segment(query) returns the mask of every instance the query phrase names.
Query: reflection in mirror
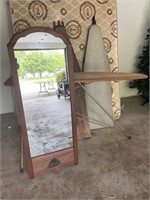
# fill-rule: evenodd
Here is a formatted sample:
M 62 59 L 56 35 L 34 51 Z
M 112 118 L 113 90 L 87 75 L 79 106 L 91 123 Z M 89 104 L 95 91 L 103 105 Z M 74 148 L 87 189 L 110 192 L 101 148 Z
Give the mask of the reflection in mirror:
M 31 157 L 34 157 L 53 152 L 68 148 L 73 146 L 72 126 L 71 117 L 70 95 L 69 88 L 69 79 L 67 67 L 67 61 L 65 51 L 66 46 L 62 40 L 50 34 L 42 32 L 38 32 L 29 34 L 25 37 L 19 39 L 14 47 L 15 55 L 18 65 L 19 65 L 18 74 L 23 105 L 27 131 L 29 142 Z

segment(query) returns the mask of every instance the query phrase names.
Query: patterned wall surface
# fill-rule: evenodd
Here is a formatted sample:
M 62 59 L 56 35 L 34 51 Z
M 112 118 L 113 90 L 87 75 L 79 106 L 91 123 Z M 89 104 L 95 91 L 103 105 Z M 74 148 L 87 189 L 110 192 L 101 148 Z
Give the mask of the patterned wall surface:
M 116 4 L 116 0 L 94 0 L 90 1 L 80 0 L 10 0 L 10 8 L 13 27 L 14 33 L 30 27 L 40 26 L 49 27 L 53 28 L 53 21 L 59 20 L 64 21 L 65 27 L 70 38 L 71 42 L 79 63 L 82 69 L 82 67 L 85 47 L 88 29 L 91 24 L 91 19 L 94 14 L 96 17 L 96 24 L 100 27 L 104 39 L 104 43 L 107 51 L 110 65 L 112 72 L 118 72 L 117 43 L 117 35 Z M 115 119 L 119 118 L 120 114 L 120 107 L 119 86 L 117 82 L 112 82 L 112 101 L 114 117 Z

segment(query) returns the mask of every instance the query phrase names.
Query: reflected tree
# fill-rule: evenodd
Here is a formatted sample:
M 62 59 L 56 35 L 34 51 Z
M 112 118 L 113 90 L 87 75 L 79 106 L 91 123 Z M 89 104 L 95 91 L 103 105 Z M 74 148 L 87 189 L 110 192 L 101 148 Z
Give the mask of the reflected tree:
M 53 73 L 57 71 L 57 69 L 62 69 L 65 67 L 65 63 L 64 54 L 56 52 L 57 53 L 49 53 L 46 51 L 16 51 L 15 54 L 18 63 L 20 67 L 18 71 L 20 77 L 24 78 L 26 73 L 30 73 L 31 74 L 35 77 L 35 73 L 39 73 L 40 78 L 42 78 L 42 73 L 45 72 L 49 72 L 49 73 L 53 72 Z

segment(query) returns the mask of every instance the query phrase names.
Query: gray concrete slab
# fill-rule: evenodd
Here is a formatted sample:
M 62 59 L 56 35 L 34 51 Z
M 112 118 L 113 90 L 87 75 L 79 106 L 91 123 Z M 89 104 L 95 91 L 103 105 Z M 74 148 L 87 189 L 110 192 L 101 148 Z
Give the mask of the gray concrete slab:
M 1 149 L 1 199 L 39 199 L 60 200 L 64 199 L 69 200 L 101 200 L 99 199 L 107 200 L 114 199 L 121 200 L 125 199 L 132 200 L 148 200 L 150 196 L 149 195 L 149 109 L 148 104 L 144 106 L 140 105 L 142 99 L 135 97 L 122 99 L 122 103 L 124 106 L 121 117 L 118 121 L 126 131 L 132 135 L 132 139 L 130 140 L 125 137 L 117 127 L 94 130 L 90 139 L 83 139 L 79 141 L 79 165 L 67 168 L 57 173 L 48 174 L 44 176 L 38 177 L 32 180 L 29 180 L 26 171 L 21 175 L 19 171 L 20 149 L 20 133 L 18 129 L 15 116 L 12 114 L 2 115 L 2 122 Z M 7 129 L 9 125 L 12 129 Z

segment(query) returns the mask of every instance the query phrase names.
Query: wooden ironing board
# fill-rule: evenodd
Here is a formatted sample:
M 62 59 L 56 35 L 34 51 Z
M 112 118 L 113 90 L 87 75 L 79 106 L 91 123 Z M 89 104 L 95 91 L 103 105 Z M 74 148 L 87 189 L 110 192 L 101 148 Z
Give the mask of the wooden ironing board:
M 84 84 L 88 84 L 93 82 L 97 82 L 114 81 L 129 80 L 133 80 L 133 79 L 137 80 L 138 79 L 144 79 L 148 78 L 148 76 L 144 74 L 138 73 L 121 73 L 103 72 L 75 72 L 74 75 L 74 83 L 79 83 L 80 85 L 84 90 L 91 98 L 113 121 L 123 133 L 125 133 L 129 140 L 130 138 L 131 140 L 131 136 L 120 126 L 118 122 L 116 122 L 113 118 L 107 111 L 107 110 L 102 107 L 99 103 L 89 92 L 84 86 Z M 87 116 L 82 116 L 87 119 L 89 117 Z M 96 121 L 95 123 L 97 123 Z M 89 120 L 90 122 L 90 119 Z
M 136 73 L 119 73 L 103 72 L 75 72 L 74 75 L 74 82 L 77 83 L 85 83 L 96 82 L 113 81 L 129 80 L 140 79 L 146 79 L 148 76 L 144 74 Z

